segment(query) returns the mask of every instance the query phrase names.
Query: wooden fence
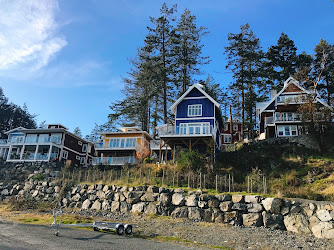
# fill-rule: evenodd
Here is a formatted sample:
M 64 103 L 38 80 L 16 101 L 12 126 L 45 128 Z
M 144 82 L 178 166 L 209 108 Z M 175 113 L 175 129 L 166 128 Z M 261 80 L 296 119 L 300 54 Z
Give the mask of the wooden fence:
M 193 189 L 208 189 L 215 190 L 218 192 L 233 192 L 264 193 L 268 193 L 267 178 L 261 175 L 255 176 L 251 174 L 247 176 L 246 181 L 240 183 L 236 182 L 233 174 L 220 175 L 211 173 L 207 174 L 190 172 L 186 173 L 181 173 L 163 169 L 159 172 L 150 170 L 152 169 L 135 171 L 122 169 L 116 170 L 111 170 L 83 169 L 78 170 L 76 169 L 73 170 L 63 171 L 57 177 L 64 180 L 70 180 L 81 183 L 97 183 L 123 185 L 127 185 L 131 186 L 136 185 L 153 185 L 169 187 L 185 187 Z

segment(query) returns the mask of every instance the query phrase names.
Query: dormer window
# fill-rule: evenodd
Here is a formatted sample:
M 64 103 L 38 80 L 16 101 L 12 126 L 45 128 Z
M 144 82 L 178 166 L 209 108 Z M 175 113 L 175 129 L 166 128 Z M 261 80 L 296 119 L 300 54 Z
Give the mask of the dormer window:
M 194 105 L 188 105 L 188 117 L 195 116 L 202 116 L 202 104 L 198 104 Z

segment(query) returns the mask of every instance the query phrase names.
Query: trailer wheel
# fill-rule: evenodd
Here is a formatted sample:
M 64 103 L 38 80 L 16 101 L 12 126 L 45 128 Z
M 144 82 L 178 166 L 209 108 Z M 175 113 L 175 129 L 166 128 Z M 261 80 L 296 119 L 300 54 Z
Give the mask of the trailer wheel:
M 116 232 L 118 235 L 122 235 L 124 232 L 124 226 L 122 225 L 118 225 L 116 228 Z
M 132 232 L 132 228 L 133 230 L 132 225 L 127 225 L 129 224 L 125 225 L 125 234 L 130 235 Z
M 94 232 L 95 231 L 99 231 L 99 228 L 97 227 L 93 227 Z

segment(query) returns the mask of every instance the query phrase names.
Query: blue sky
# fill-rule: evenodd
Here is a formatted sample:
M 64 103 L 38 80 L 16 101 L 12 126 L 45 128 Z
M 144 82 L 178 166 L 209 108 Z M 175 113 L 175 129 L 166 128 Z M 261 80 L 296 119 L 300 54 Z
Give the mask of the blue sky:
M 105 123 L 110 112 L 109 106 L 111 102 L 122 97 L 120 91 L 123 86 L 122 79 L 130 69 L 128 59 L 136 55 L 137 47 L 142 46 L 147 31 L 146 27 L 150 25 L 149 16 L 157 17 L 164 0 L 46 0 L 42 1 L 24 0 L 0 0 L 0 84 L 9 100 L 22 106 L 26 102 L 31 113 L 38 114 L 38 122 L 61 123 L 73 130 L 78 125 L 84 134 L 88 134 L 95 125 Z M 227 86 L 231 80 L 231 75 L 225 68 L 226 62 L 224 52 L 228 33 L 238 33 L 241 25 L 248 23 L 260 41 L 264 49 L 276 43 L 281 32 L 285 32 L 295 43 L 299 52 L 312 53 L 315 46 L 321 38 L 334 45 L 334 2 L 330 0 L 233 0 L 196 0 L 170 1 L 165 2 L 170 6 L 177 3 L 178 16 L 187 8 L 197 17 L 197 24 L 208 28 L 209 33 L 203 40 L 204 47 L 203 54 L 210 57 L 211 63 L 202 67 L 203 75 L 195 77 L 199 79 L 205 79 L 207 74 L 211 74 L 221 86 Z

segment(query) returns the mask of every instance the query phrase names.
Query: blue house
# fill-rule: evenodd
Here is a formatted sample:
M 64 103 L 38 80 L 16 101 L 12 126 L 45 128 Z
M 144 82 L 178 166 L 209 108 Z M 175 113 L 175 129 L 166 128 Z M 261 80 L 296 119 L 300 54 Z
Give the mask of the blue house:
M 177 146 L 190 149 L 197 148 L 202 153 L 209 153 L 211 156 L 211 161 L 213 161 L 215 157 L 221 149 L 221 139 L 220 132 L 223 124 L 220 106 L 209 94 L 205 92 L 203 84 L 194 84 L 170 107 L 175 116 L 174 124 L 165 124 L 158 127 L 157 128 L 159 136 L 174 152 Z

